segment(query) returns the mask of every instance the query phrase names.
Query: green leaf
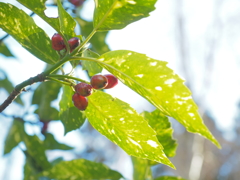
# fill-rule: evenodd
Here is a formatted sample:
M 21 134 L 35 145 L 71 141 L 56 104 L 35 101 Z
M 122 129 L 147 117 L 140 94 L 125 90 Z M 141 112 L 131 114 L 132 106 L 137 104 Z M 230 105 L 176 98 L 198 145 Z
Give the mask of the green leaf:
M 130 155 L 142 158 L 148 159 L 162 163 L 174 168 L 174 166 L 168 159 L 164 153 L 162 145 L 157 140 L 155 131 L 149 126 L 146 120 L 141 116 L 132 108 L 126 103 L 116 98 L 111 97 L 110 95 L 100 91 L 96 91 L 89 98 L 88 96 L 89 104 L 86 110 L 86 115 L 89 121 L 95 129 L 119 146 Z
M 110 51 L 109 47 L 106 42 L 106 40 L 105 40 L 108 33 L 108 31 L 106 32 L 99 32 L 95 34 L 94 35 L 90 40 L 89 42 L 92 46 L 91 48 L 92 50 L 98 52 L 96 53 L 102 54 L 107 52 Z M 86 37 L 92 32 L 93 28 L 93 22 L 86 21 L 80 18 L 81 17 L 75 17 L 76 20 L 80 26 L 81 30 L 81 34 L 85 37 Z
M 32 18 L 23 11 L 14 6 L 10 4 L 2 3 L 1 1 L 0 6 L 0 27 L 14 38 L 26 49 L 41 60 L 47 63 L 52 64 L 53 64 L 58 61 L 59 57 L 56 51 L 52 49 L 50 40 L 46 33 L 40 28 L 36 25 Z
M 69 150 L 73 149 L 73 148 L 64 144 L 60 143 L 57 141 L 55 139 L 53 135 L 49 133 L 46 133 L 45 135 L 45 139 L 43 143 L 44 143 L 44 147 L 49 150 L 59 149 L 62 150 Z
M 186 180 L 180 177 L 168 176 L 167 176 L 163 176 L 153 179 L 156 180 Z
M 144 159 L 137 158 L 132 156 L 131 159 L 132 159 L 133 167 L 133 180 L 152 180 L 152 175 L 150 167 L 148 163 L 148 160 Z
M 103 68 L 97 63 L 93 61 L 88 61 L 82 60 L 81 63 L 82 61 L 82 66 L 83 70 L 87 70 L 89 75 L 92 76 L 94 76 L 96 74 L 101 73 Z M 100 56 L 95 53 L 87 49 L 88 50 L 84 51 L 84 57 L 93 57 L 97 58 Z
M 65 132 L 64 134 L 68 133 L 70 131 L 75 130 L 81 127 L 85 120 L 85 114 L 75 107 L 72 101 L 73 90 L 68 86 L 63 86 L 63 92 L 61 100 L 59 104 L 60 105 L 60 109 L 59 116 L 64 126 Z
M 25 134 L 24 138 L 24 142 L 26 146 L 27 150 L 26 150 L 25 154 L 27 158 L 30 158 L 34 165 L 39 171 L 47 169 L 51 167 L 51 164 L 49 163 L 45 154 L 45 150 L 46 150 L 43 143 L 36 135 L 32 136 Z
M 213 142 L 216 146 L 220 148 L 220 145 L 205 125 L 198 112 L 198 108 L 192 99 L 190 90 L 183 84 L 184 81 L 176 74 L 171 69 L 166 66 L 167 62 L 157 60 L 150 58 L 143 54 L 137 53 L 132 51 L 122 50 L 113 51 L 106 53 L 99 57 L 102 66 L 110 72 L 116 76 L 126 85 L 139 94 L 145 98 L 154 105 L 166 115 L 174 118 L 180 122 L 189 132 L 196 133 L 200 134 L 208 139 Z
M 65 10 L 62 6 L 61 1 L 58 0 L 57 5 L 58 3 L 58 13 L 59 17 L 57 18 L 51 18 L 46 16 L 44 12 L 46 9 L 46 8 L 45 4 L 47 0 L 30 0 L 32 1 L 26 0 L 17 0 L 18 2 L 22 4 L 26 7 L 31 10 L 45 21 L 51 26 L 59 33 L 67 36 L 66 38 L 68 39 L 72 37 L 76 37 L 78 36 L 74 33 L 75 25 L 76 27 L 76 23 L 74 20 Z
M 22 137 L 24 134 L 24 126 L 23 122 L 19 121 L 21 120 L 14 119 L 11 127 L 9 131 L 6 139 L 5 142 L 4 150 L 4 154 L 6 154 L 10 152 L 11 152 L 11 150 L 15 147 L 23 140 Z
M 15 57 L 8 48 L 3 42 L 0 42 L 0 54 L 2 54 L 7 57 Z
M 147 120 L 150 126 L 154 129 L 157 134 L 157 137 L 159 141 L 162 145 L 164 149 L 164 153 L 169 157 L 171 157 L 175 156 L 176 152 L 177 145 L 176 140 L 175 140 L 172 138 L 173 130 L 171 127 L 171 125 L 167 117 L 158 109 L 156 109 L 156 110 L 150 113 L 151 112 L 146 112 L 146 111 L 142 113 L 143 117 Z
M 26 155 L 27 157 L 26 156 L 26 161 L 24 167 L 24 180 L 39 180 L 37 175 L 39 172 L 40 171 L 36 168 L 39 168 L 34 166 L 36 166 L 35 162 L 30 156 Z
M 5 78 L 0 80 L 0 88 L 4 88 L 8 93 L 9 95 L 14 89 L 14 87 L 10 81 L 7 77 L 5 73 L 5 71 L 4 73 L 1 69 L 0 71 L 2 71 L 5 76 Z M 23 101 L 21 99 L 19 95 L 15 100 L 15 102 L 21 105 L 23 105 Z
M 84 159 L 75 159 L 77 160 L 67 161 L 63 161 L 59 163 L 53 167 L 49 170 L 42 173 L 42 175 L 53 179 L 63 180 L 70 179 L 82 179 L 86 180 L 101 179 L 105 179 L 118 180 L 123 177 L 121 174 L 115 171 L 110 169 L 105 165 L 101 163 L 92 162 Z
M 40 116 L 39 117 L 42 121 L 57 120 L 59 119 L 58 115 L 58 111 L 54 108 L 50 106 L 52 101 L 53 101 L 56 99 L 57 99 L 61 86 L 61 84 L 56 82 L 51 81 L 47 81 L 40 84 L 34 92 L 32 100 L 32 104 L 36 104 L 38 105 L 38 109 L 34 112 L 36 113 Z
M 154 4 L 155 6 L 156 0 L 103 0 L 95 0 L 94 22 L 94 28 L 99 31 L 111 30 L 116 29 L 121 29 L 128 25 L 129 24 L 136 21 L 149 16 L 149 13 L 155 9 Z

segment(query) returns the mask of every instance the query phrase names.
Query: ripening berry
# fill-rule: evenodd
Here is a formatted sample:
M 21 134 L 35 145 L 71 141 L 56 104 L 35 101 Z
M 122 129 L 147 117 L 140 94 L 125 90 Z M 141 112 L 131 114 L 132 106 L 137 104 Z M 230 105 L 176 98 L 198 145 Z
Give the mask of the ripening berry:
M 70 0 L 68 1 L 77 7 L 80 6 L 84 3 L 84 0 Z
M 87 98 L 76 93 L 72 96 L 72 100 L 73 102 L 75 107 L 76 107 L 80 110 L 85 110 L 86 109 L 88 105 L 88 101 Z
M 104 89 L 108 89 L 112 88 L 118 84 L 118 80 L 115 76 L 111 74 L 106 74 L 108 75 L 104 75 L 107 79 L 108 80 L 108 84 L 107 85 Z
M 63 39 L 61 35 L 56 33 L 52 36 L 52 48 L 55 50 L 59 51 L 65 48 L 64 40 Z
M 102 75 L 94 75 L 91 79 L 91 84 L 94 89 L 102 89 L 106 87 L 108 83 L 107 81 L 107 77 L 106 77 Z
M 75 91 L 80 95 L 85 97 L 91 95 L 93 91 L 93 87 L 90 85 L 86 83 L 80 83 L 75 86 Z
M 79 46 L 80 43 L 80 39 L 76 37 L 73 37 L 75 38 L 70 38 L 72 39 L 68 40 L 68 43 L 70 47 L 70 52 L 72 52 L 75 48 Z

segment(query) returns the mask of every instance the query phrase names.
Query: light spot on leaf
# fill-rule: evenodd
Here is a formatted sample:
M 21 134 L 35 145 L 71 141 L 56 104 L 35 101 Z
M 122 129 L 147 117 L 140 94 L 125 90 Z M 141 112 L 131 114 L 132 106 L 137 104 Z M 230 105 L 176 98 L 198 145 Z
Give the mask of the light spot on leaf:
M 120 121 L 123 121 L 124 119 L 125 118 L 120 118 Z
M 136 2 L 132 0 L 127 0 L 128 3 L 134 5 L 136 4 Z
M 163 89 L 159 86 L 155 87 L 155 89 L 161 91 Z
M 129 56 L 132 55 L 131 51 L 130 53 L 126 54 Z
M 145 75 L 142 74 L 137 74 L 139 75 L 135 75 L 141 78 Z
M 156 66 L 157 64 L 157 62 L 151 62 L 150 65 L 152 66 Z
M 165 84 L 171 85 L 172 84 L 177 80 L 174 79 L 169 79 L 165 81 Z
M 158 144 L 155 142 L 151 140 L 148 140 L 147 143 L 151 146 L 155 148 L 158 147 Z

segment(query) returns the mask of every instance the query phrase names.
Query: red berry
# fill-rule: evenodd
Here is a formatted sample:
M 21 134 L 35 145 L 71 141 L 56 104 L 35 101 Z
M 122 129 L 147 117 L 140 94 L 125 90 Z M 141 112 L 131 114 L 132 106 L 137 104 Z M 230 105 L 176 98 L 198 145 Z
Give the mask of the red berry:
M 75 93 L 72 97 L 72 100 L 75 106 L 76 107 L 80 110 L 85 110 L 86 109 L 88 105 L 88 101 L 86 97 L 82 96 L 78 95 L 80 94 Z
M 71 53 L 73 49 L 74 50 L 78 45 L 79 47 L 80 41 L 80 39 L 76 37 L 73 37 L 75 38 L 70 38 L 72 39 L 68 40 L 68 43 L 70 47 L 70 51 Z
M 80 95 L 85 97 L 91 95 L 93 91 L 93 87 L 90 85 L 86 83 L 80 83 L 75 86 L 75 91 Z
M 52 36 L 52 48 L 55 50 L 59 51 L 65 48 L 64 40 L 63 39 L 61 35 L 56 33 Z
M 40 121 L 44 124 L 43 125 L 41 129 L 41 133 L 44 134 L 45 134 L 48 128 L 48 125 L 50 121 Z
M 108 75 L 103 75 L 108 79 L 108 83 L 107 86 L 103 89 L 108 89 L 112 88 L 118 84 L 118 80 L 115 76 L 111 74 L 106 74 Z
M 84 2 L 84 0 L 69 0 L 69 2 L 78 7 L 79 6 L 81 6 Z
M 91 84 L 94 89 L 102 89 L 106 87 L 108 83 L 107 81 L 107 77 L 106 77 L 102 75 L 94 75 L 91 79 Z

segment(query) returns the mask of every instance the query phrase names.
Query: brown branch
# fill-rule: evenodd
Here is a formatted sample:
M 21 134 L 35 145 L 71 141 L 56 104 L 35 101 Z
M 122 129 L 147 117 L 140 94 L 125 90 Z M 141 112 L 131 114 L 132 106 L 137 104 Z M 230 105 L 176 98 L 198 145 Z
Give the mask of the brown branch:
M 0 105 L 0 113 L 16 99 L 18 95 L 24 91 L 26 91 L 25 88 L 26 86 L 31 85 L 37 82 L 43 82 L 45 80 L 45 76 L 42 74 L 38 74 L 37 76 L 29 78 L 29 79 L 16 86 L 15 88 L 5 101 Z

